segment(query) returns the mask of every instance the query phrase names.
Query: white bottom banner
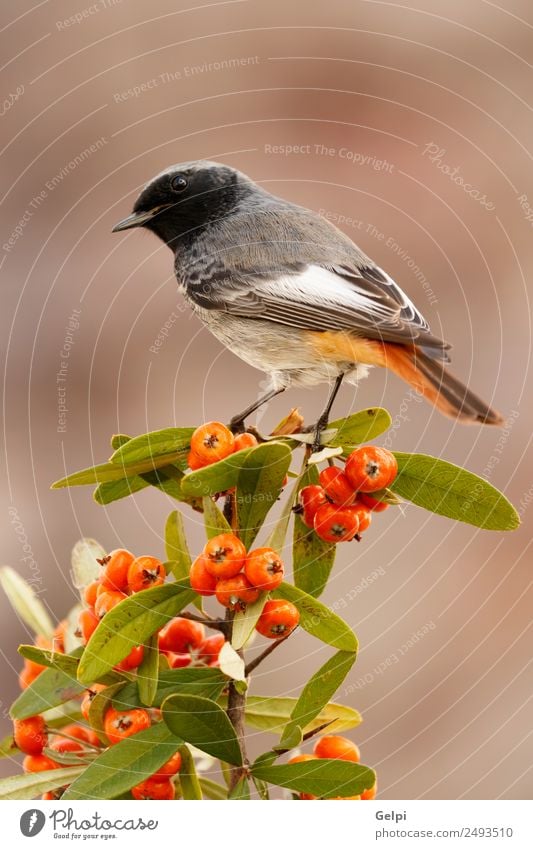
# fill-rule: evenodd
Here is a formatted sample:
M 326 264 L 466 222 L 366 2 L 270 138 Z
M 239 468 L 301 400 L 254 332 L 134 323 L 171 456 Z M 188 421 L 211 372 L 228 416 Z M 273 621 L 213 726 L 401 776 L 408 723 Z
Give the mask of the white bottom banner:
M 10 847 L 28 846 L 30 840 L 35 838 L 34 848 L 57 846 L 68 841 L 80 844 L 107 845 L 148 848 L 155 839 L 162 848 L 181 846 L 186 840 L 189 847 L 211 845 L 217 849 L 232 849 L 243 844 L 254 849 L 290 848 L 293 841 L 297 849 L 332 849 L 350 847 L 361 849 L 374 845 L 381 847 L 452 847 L 508 847 L 512 849 L 530 849 L 533 845 L 533 832 L 530 801 L 378 801 L 369 802 L 308 801 L 304 804 L 292 804 L 282 801 L 270 802 L 270 809 L 261 801 L 250 801 L 246 805 L 233 802 L 223 811 L 207 810 L 221 804 L 213 801 L 175 803 L 171 802 L 85 801 L 72 803 L 7 801 L 2 803 L 2 827 L 3 845 Z

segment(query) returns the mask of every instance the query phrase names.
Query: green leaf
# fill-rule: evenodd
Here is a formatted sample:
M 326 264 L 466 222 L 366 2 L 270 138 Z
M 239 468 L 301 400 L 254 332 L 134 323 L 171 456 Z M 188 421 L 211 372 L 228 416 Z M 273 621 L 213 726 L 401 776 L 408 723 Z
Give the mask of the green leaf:
M 226 787 L 206 778 L 201 778 L 199 783 L 203 793 L 206 798 L 212 800 L 226 800 L 228 797 L 228 792 Z
M 410 454 L 394 452 L 398 465 L 398 475 L 389 488 L 395 493 L 417 505 L 437 514 L 489 530 L 514 530 L 520 525 L 520 519 L 518 513 L 506 497 L 484 479 L 451 463 L 424 454 Z
M 180 748 L 181 760 L 182 758 L 179 774 L 180 783 L 182 791 L 183 799 L 188 800 L 202 800 L 202 789 L 197 774 L 193 757 L 188 746 L 182 745 Z
M 329 578 L 336 554 L 336 545 L 323 540 L 311 529 L 304 524 L 299 514 L 295 514 L 293 540 L 293 572 L 295 585 L 311 596 L 318 597 L 323 591 Z M 320 482 L 317 466 L 313 465 L 308 467 L 301 480 L 300 488 Z
M 8 566 L 0 568 L 0 583 L 12 606 L 21 619 L 34 633 L 49 637 L 53 636 L 54 626 L 50 616 L 34 590 L 15 570 Z
M 289 495 L 282 509 L 281 514 L 270 535 L 268 540 L 267 545 L 281 554 L 284 545 L 290 521 L 293 514 L 293 508 L 299 492 L 303 485 L 302 481 L 307 473 L 307 463 L 305 457 L 300 475 L 296 475 L 296 479 Z M 318 476 L 318 472 L 314 468 L 314 473 Z
M 0 779 L 0 800 L 30 800 L 40 796 L 45 792 L 59 788 L 71 781 L 85 771 L 86 765 L 77 766 L 34 773 L 22 774 Z
M 203 468 L 185 475 L 182 482 L 182 490 L 184 495 L 198 497 L 218 494 L 234 487 L 237 483 L 238 476 L 244 460 L 254 448 L 248 448 L 230 455 L 226 458 Z
M 0 759 L 7 757 L 11 757 L 18 752 L 12 733 L 7 735 L 0 742 Z
M 311 678 L 305 686 L 300 695 L 291 714 L 291 718 L 284 730 L 279 745 L 289 748 L 293 748 L 295 744 L 291 742 L 296 729 L 303 729 L 320 714 L 325 707 L 349 672 L 356 660 L 356 652 L 339 651 L 322 666 Z
M 300 612 L 300 626 L 311 634 L 324 642 L 333 646 L 338 649 L 350 652 L 356 651 L 358 645 L 356 636 L 346 623 L 323 604 L 298 588 L 284 582 L 272 593 L 273 597 L 286 599 L 294 604 Z
M 332 798 L 337 797 L 359 795 L 365 790 L 372 788 L 376 780 L 375 771 L 363 765 L 341 760 L 318 759 L 299 763 L 279 765 L 254 764 L 251 768 L 252 775 L 267 782 L 302 793 L 312 794 L 320 798 Z
M 151 472 L 155 469 L 166 467 L 172 468 L 172 465 L 180 455 L 175 453 L 163 455 L 129 464 L 122 465 L 114 462 L 104 463 L 75 472 L 53 483 L 51 487 L 53 489 L 114 481 Z
M 22 692 L 11 706 L 10 714 L 13 719 L 23 719 L 40 713 L 74 698 L 84 691 L 84 686 L 78 682 L 74 674 L 63 671 L 57 668 L 49 668 L 42 671 L 27 689 Z M 74 655 L 79 655 L 79 649 Z
M 111 462 L 121 465 L 130 465 L 142 461 L 175 454 L 185 459 L 190 447 L 190 441 L 195 429 L 191 428 L 168 428 L 148 433 L 132 438 L 116 449 L 110 459 Z
M 94 500 L 101 505 L 105 505 L 129 496 L 146 488 L 151 484 L 144 478 L 139 476 L 131 476 L 98 484 L 93 494 Z
M 124 686 L 124 682 L 120 682 L 114 684 L 95 694 L 91 701 L 88 714 L 90 727 L 95 730 L 100 740 L 105 746 L 109 746 L 109 740 L 106 735 L 104 725 L 105 715 L 112 703 L 113 699 Z
M 233 727 L 227 715 L 216 702 L 202 697 L 189 695 L 174 695 L 166 699 L 162 706 L 163 720 L 174 733 L 204 752 L 233 765 L 242 766 L 242 756 L 237 738 Z
M 64 654 L 45 649 L 41 649 L 33 645 L 27 645 L 23 644 L 18 647 L 18 653 L 23 657 L 43 666 L 59 669 L 70 675 L 76 680 L 78 662 L 81 654 L 79 650 L 74 655 Z
M 239 780 L 235 786 L 228 795 L 228 799 L 235 800 L 250 800 L 250 792 L 249 781 L 247 777 L 244 777 Z
M 246 706 L 246 721 L 251 727 L 264 731 L 281 734 L 285 725 L 290 719 L 295 709 L 298 700 L 294 698 L 280 698 L 257 696 L 248 696 Z M 312 731 L 329 722 L 327 733 L 338 734 L 357 727 L 362 721 L 360 713 L 353 708 L 330 702 L 321 709 L 319 713 L 302 728 L 304 734 Z
M 143 659 L 137 671 L 137 681 L 140 701 L 147 706 L 152 706 L 157 692 L 158 684 L 159 662 L 158 634 L 153 634 L 144 645 Z
M 62 797 L 62 801 L 109 799 L 116 798 L 150 776 L 169 760 L 182 744 L 182 740 L 175 736 L 164 723 L 160 722 L 108 748 L 90 764 L 82 775 L 73 782 Z
M 160 671 L 157 689 L 152 703 L 152 707 L 160 707 L 163 701 L 171 695 L 178 693 L 196 695 L 216 700 L 229 681 L 219 669 L 207 667 L 186 667 L 179 669 Z M 120 711 L 141 706 L 137 684 L 133 682 L 127 684 L 113 700 L 113 706 Z
M 110 610 L 100 622 L 85 648 L 78 669 L 78 679 L 86 685 L 98 679 L 128 655 L 134 646 L 144 644 L 152 634 L 161 629 L 171 618 L 175 616 L 196 597 L 186 581 L 180 584 L 165 584 L 135 593 Z
M 233 622 L 231 644 L 236 651 L 244 647 L 254 630 L 268 597 L 268 593 L 261 593 L 256 601 L 247 605 L 244 610 L 238 610 L 235 614 Z
M 209 495 L 202 498 L 204 520 L 206 533 L 208 540 L 222 533 L 232 532 L 231 527 L 221 511 Z
M 167 559 L 178 564 L 178 572 L 182 578 L 189 575 L 191 563 L 191 556 L 188 548 L 182 514 L 175 510 L 170 513 L 167 519 L 165 527 L 165 547 Z
M 277 501 L 281 492 L 282 484 L 291 462 L 291 452 L 288 446 L 280 442 L 269 442 L 254 447 L 242 461 L 242 467 L 238 476 L 236 498 L 239 532 L 242 541 L 248 550 L 251 546 L 268 513 Z
M 374 439 L 389 429 L 392 423 L 391 417 L 387 410 L 380 407 L 364 409 L 347 417 L 330 422 L 329 427 L 337 431 L 333 438 L 329 441 L 329 446 L 341 446 L 346 449 L 345 453 L 349 453 L 356 446 Z

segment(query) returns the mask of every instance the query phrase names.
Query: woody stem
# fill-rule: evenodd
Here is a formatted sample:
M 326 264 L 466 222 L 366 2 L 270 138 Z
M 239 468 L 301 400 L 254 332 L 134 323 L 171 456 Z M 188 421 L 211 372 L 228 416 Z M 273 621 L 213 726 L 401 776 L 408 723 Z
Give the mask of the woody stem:
M 248 761 L 246 753 L 245 732 L 245 722 L 246 692 L 240 692 L 237 688 L 235 681 L 231 680 L 228 686 L 228 695 L 227 714 L 234 728 L 240 748 L 242 756 L 243 766 L 232 766 L 230 776 L 230 791 L 234 788 L 242 778 L 247 775 L 247 771 Z M 233 623 L 234 613 L 228 609 L 226 617 L 226 621 L 229 625 L 230 631 L 230 638 Z M 241 648 L 237 653 L 243 659 L 243 652 Z

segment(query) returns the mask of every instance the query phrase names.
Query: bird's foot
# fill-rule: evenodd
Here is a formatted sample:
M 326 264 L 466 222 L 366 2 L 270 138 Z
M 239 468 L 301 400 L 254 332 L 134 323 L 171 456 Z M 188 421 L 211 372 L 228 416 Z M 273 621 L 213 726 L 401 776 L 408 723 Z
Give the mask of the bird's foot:
M 328 425 L 328 416 L 321 416 L 314 425 L 312 429 L 314 433 L 314 439 L 312 445 L 312 453 L 316 453 L 321 450 L 321 436 L 323 432 L 327 429 Z

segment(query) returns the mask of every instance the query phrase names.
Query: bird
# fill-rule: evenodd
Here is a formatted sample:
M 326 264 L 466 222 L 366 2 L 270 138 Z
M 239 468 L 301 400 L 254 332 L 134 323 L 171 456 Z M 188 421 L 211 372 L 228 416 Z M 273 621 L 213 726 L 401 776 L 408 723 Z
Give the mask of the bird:
M 215 161 L 197 160 L 170 166 L 146 183 L 133 205 L 133 212 L 113 227 L 115 233 L 142 226 L 160 238 L 172 250 L 179 292 L 210 332 L 238 357 L 269 376 L 268 391 L 230 421 L 236 433 L 250 415 L 263 404 L 290 387 L 328 383 L 331 388 L 327 403 L 314 428 L 313 450 L 319 450 L 322 431 L 327 427 L 331 409 L 342 382 L 357 385 L 372 367 L 387 367 L 443 413 L 465 423 L 502 424 L 504 419 L 447 370 L 451 345 L 432 334 L 428 322 L 398 284 L 333 223 L 311 210 L 274 195 L 235 168 Z

